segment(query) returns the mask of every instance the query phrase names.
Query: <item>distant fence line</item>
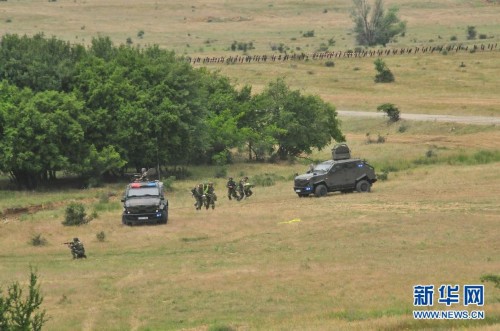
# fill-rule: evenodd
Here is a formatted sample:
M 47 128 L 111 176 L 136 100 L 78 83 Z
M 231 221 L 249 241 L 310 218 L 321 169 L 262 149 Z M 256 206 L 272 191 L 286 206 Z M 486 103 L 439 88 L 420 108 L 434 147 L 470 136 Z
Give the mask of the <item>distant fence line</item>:
M 316 52 L 308 54 L 304 53 L 261 55 L 241 55 L 230 56 L 192 57 L 186 56 L 185 60 L 193 64 L 239 64 L 255 62 L 274 62 L 297 61 L 320 60 L 338 58 L 349 58 L 372 57 L 393 56 L 415 54 L 431 54 L 437 52 L 458 52 L 463 51 L 467 52 L 484 51 L 492 51 L 497 49 L 497 43 L 493 44 L 467 45 L 458 44 L 435 46 L 421 46 L 397 48 L 391 48 L 371 50 L 361 50 L 357 51 L 348 50 L 346 51 Z

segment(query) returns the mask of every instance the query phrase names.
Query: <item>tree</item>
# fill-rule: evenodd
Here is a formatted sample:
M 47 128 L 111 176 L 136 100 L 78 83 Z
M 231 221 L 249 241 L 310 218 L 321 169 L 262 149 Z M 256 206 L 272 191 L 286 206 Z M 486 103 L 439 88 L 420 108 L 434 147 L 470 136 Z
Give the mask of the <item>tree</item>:
M 317 96 L 302 96 L 299 91 L 291 91 L 282 78 L 275 81 L 271 82 L 261 95 L 256 97 L 256 103 L 257 109 L 262 109 L 268 117 L 268 123 L 275 126 L 274 136 L 277 142 L 277 151 L 278 155 L 281 159 L 285 159 L 289 156 L 296 156 L 302 153 L 311 153 L 313 148 L 320 149 L 330 144 L 331 140 L 344 141 L 345 139 L 340 130 L 336 112 L 333 106 L 323 101 Z
M 377 107 L 377 110 L 385 112 L 389 118 L 389 121 L 394 122 L 395 122 L 399 121 L 400 117 L 400 112 L 398 108 L 393 104 L 389 103 L 385 103 Z
M 377 83 L 389 83 L 394 81 L 395 79 L 393 74 L 382 59 L 378 58 L 378 59 L 374 61 L 375 67 L 377 74 L 374 81 Z
M 355 25 L 354 27 L 354 31 L 356 35 L 356 39 L 359 45 L 373 46 L 379 44 L 384 46 L 396 36 L 402 34 L 406 31 L 406 23 L 402 21 L 397 17 L 398 9 L 397 7 L 392 7 L 385 13 L 383 6 L 383 0 L 375 0 L 374 8 L 372 12 L 367 0 L 353 0 L 354 7 L 352 8 L 351 17 Z
M 38 276 L 32 269 L 30 279 L 27 297 L 23 297 L 23 288 L 16 282 L 10 285 L 7 290 L 7 294 L 4 298 L 0 287 L 0 330 L 13 331 L 40 331 L 47 320 L 45 316 L 45 310 L 40 310 L 43 300 L 43 296 L 41 295 L 39 285 L 37 286 Z
M 468 40 L 472 40 L 476 38 L 477 32 L 475 26 L 468 26 L 467 29 L 467 38 Z

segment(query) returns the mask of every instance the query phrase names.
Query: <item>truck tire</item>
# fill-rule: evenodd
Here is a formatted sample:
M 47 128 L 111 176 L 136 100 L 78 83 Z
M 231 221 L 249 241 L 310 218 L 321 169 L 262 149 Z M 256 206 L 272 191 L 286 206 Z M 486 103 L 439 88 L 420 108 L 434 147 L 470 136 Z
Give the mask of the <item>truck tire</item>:
M 315 189 L 315 196 L 318 197 L 323 197 L 327 195 L 328 191 L 326 186 L 322 184 L 319 184 Z
M 371 184 L 366 180 L 360 180 L 356 185 L 356 190 L 361 193 L 365 193 L 370 192 L 371 188 Z

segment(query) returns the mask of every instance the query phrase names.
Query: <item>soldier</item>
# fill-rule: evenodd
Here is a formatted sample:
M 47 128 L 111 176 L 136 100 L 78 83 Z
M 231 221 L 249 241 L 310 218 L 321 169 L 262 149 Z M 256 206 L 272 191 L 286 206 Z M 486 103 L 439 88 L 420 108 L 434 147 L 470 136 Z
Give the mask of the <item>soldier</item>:
M 233 196 L 237 201 L 239 201 L 237 192 L 236 191 L 236 182 L 234 181 L 232 177 L 229 177 L 228 181 L 226 185 L 226 186 L 228 190 L 228 199 L 231 200 L 232 200 Z
M 246 198 L 250 197 L 253 193 L 251 189 L 254 186 L 248 182 L 248 177 L 244 177 L 243 182 L 243 187 L 245 198 Z
M 68 245 L 71 250 L 71 251 L 73 258 L 74 259 L 87 258 L 85 254 L 85 251 L 83 243 L 77 238 L 75 237 L 72 242 L 70 242 L 64 243 Z
M 147 170 L 146 168 L 142 168 L 141 170 L 141 174 L 139 178 L 139 181 L 148 181 Z
M 206 209 L 209 209 L 210 204 L 213 210 L 214 208 L 215 210 L 215 202 L 217 199 L 217 197 L 214 191 L 213 183 L 211 181 L 206 187 L 204 192 L 206 197 L 205 205 Z
M 239 195 L 237 199 L 237 201 L 239 201 L 245 197 L 244 186 L 244 178 L 240 180 L 237 187 L 237 191 Z
M 191 191 L 193 196 L 195 199 L 196 200 L 194 205 L 196 208 L 196 210 L 201 210 L 201 208 L 203 204 L 203 198 L 204 192 L 203 185 L 201 184 L 196 185 Z

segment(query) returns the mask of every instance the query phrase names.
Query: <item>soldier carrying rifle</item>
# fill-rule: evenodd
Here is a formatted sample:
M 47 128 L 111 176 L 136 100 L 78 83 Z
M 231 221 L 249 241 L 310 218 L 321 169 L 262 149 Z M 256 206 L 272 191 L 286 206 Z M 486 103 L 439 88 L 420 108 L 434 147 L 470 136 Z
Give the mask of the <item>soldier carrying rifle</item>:
M 85 256 L 85 251 L 83 243 L 77 238 L 75 237 L 72 242 L 68 242 L 62 243 L 68 246 L 71 250 L 72 255 L 74 259 L 87 258 L 86 254 Z

